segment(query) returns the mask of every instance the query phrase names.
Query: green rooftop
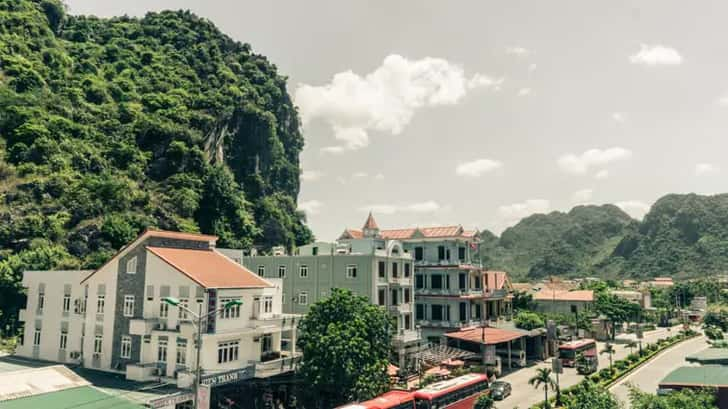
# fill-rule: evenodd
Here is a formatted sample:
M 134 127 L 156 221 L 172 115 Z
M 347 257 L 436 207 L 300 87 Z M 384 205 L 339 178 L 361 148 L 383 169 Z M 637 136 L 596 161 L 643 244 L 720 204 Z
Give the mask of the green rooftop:
M 141 409 L 143 406 L 135 404 L 122 398 L 107 394 L 91 386 L 82 386 L 68 389 L 0 402 L 0 408 L 5 409 L 36 409 L 41 408 L 70 409 L 80 407 L 84 409 Z
M 688 386 L 711 387 L 728 387 L 728 366 L 718 365 L 706 365 L 702 366 L 690 366 L 678 368 L 667 375 L 659 384 L 660 387 L 671 386 Z
M 700 352 L 690 355 L 685 358 L 686 361 L 691 362 L 699 363 L 704 365 L 709 364 L 724 365 L 728 364 L 728 348 L 708 348 Z

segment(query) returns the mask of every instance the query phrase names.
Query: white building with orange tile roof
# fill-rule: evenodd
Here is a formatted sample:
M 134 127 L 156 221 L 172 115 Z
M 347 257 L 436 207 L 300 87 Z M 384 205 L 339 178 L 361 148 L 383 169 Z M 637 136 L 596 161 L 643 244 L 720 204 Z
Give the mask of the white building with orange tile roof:
M 165 378 L 184 386 L 192 382 L 196 357 L 195 349 L 196 323 L 192 315 L 163 300 L 171 296 L 193 311 L 205 315 L 234 300 L 242 303 L 211 316 L 203 322 L 201 352 L 202 380 L 231 370 L 262 378 L 293 370 L 299 355 L 295 350 L 282 350 L 282 339 L 287 336 L 295 346 L 295 332 L 300 315 L 282 313 L 282 280 L 261 278 L 215 249 L 216 236 L 147 230 L 95 271 L 25 272 L 23 282 L 28 294 L 27 306 L 20 312 L 26 335 L 16 354 L 30 358 L 77 364 L 94 369 L 125 374 L 128 379 L 143 381 Z

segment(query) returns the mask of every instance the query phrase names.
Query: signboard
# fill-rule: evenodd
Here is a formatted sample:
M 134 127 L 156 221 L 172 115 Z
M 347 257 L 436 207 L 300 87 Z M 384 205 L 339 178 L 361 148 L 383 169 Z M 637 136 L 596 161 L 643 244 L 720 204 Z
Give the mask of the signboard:
M 197 400 L 196 409 L 210 409 L 211 391 L 211 387 L 207 385 L 202 384 L 198 386 L 197 395 Z
M 169 395 L 154 399 L 148 401 L 147 404 L 149 407 L 154 409 L 177 405 L 177 404 L 194 400 L 194 395 L 191 393 L 187 393 L 181 392 L 175 394 Z
M 552 370 L 554 373 L 561 374 L 563 373 L 563 369 L 561 360 L 557 358 L 553 358 L 555 359 L 552 359 Z
M 211 387 L 214 387 L 245 380 L 252 378 L 254 374 L 254 366 L 247 367 L 225 372 L 207 375 L 201 378 L 201 384 Z
M 496 349 L 495 345 L 486 345 L 485 350 L 485 363 L 488 365 L 492 365 L 496 364 Z

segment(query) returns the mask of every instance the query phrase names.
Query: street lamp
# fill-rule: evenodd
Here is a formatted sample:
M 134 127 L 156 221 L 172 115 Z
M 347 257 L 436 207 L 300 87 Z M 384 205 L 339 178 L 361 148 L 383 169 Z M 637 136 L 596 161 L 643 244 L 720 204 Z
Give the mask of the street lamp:
M 177 298 L 173 297 L 164 297 L 163 301 L 168 304 L 179 308 L 192 315 L 196 319 L 192 322 L 196 327 L 197 331 L 196 342 L 196 363 L 194 389 L 194 396 L 195 408 L 199 409 L 198 393 L 201 377 L 201 365 L 200 360 L 202 336 L 202 321 L 219 312 L 233 307 L 243 305 L 242 301 L 238 300 L 232 300 L 223 305 L 222 307 L 203 315 L 198 314 L 191 310 Z

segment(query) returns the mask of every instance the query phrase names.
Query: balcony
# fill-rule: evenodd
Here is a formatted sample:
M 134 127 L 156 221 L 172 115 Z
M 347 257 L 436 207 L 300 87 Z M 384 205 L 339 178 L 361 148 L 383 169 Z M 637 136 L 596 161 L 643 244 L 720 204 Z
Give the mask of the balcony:
M 420 333 L 415 330 L 410 330 L 400 329 L 397 334 L 393 335 L 393 342 L 396 344 L 405 344 L 418 341 L 421 339 Z
M 395 277 L 390 277 L 389 279 L 389 283 L 391 284 L 408 287 L 412 285 L 412 277 L 411 275 L 408 277 L 401 276 Z
M 482 268 L 482 263 L 465 260 L 444 259 L 439 261 L 427 260 L 417 260 L 414 262 L 416 267 L 450 267 L 461 266 L 468 269 L 473 268 Z
M 508 295 L 508 291 L 504 289 L 499 289 L 495 290 L 486 290 L 483 294 L 484 298 L 489 299 L 500 299 L 504 298 Z
M 148 363 L 141 363 L 127 364 L 126 369 L 126 379 L 142 382 L 150 381 L 155 380 L 159 378 L 161 373 L 159 367 L 160 369 L 160 364 L 157 362 L 152 362 Z
M 251 365 L 255 365 L 255 378 L 266 378 L 288 372 L 294 371 L 301 357 L 300 352 L 291 357 L 290 352 L 283 351 L 284 356 L 276 359 L 268 360 L 264 362 L 250 362 Z
M 412 311 L 412 304 L 410 303 L 401 303 L 397 305 L 390 305 L 388 308 L 391 313 L 398 314 L 411 313 Z
M 160 322 L 158 318 L 131 318 L 129 325 L 129 335 L 147 335 L 151 334 L 152 330 L 156 330 Z
M 268 331 L 274 330 L 287 331 L 296 328 L 302 317 L 301 315 L 295 314 L 273 314 L 266 316 L 256 315 L 251 316 L 249 323 L 249 326 L 257 330 Z

